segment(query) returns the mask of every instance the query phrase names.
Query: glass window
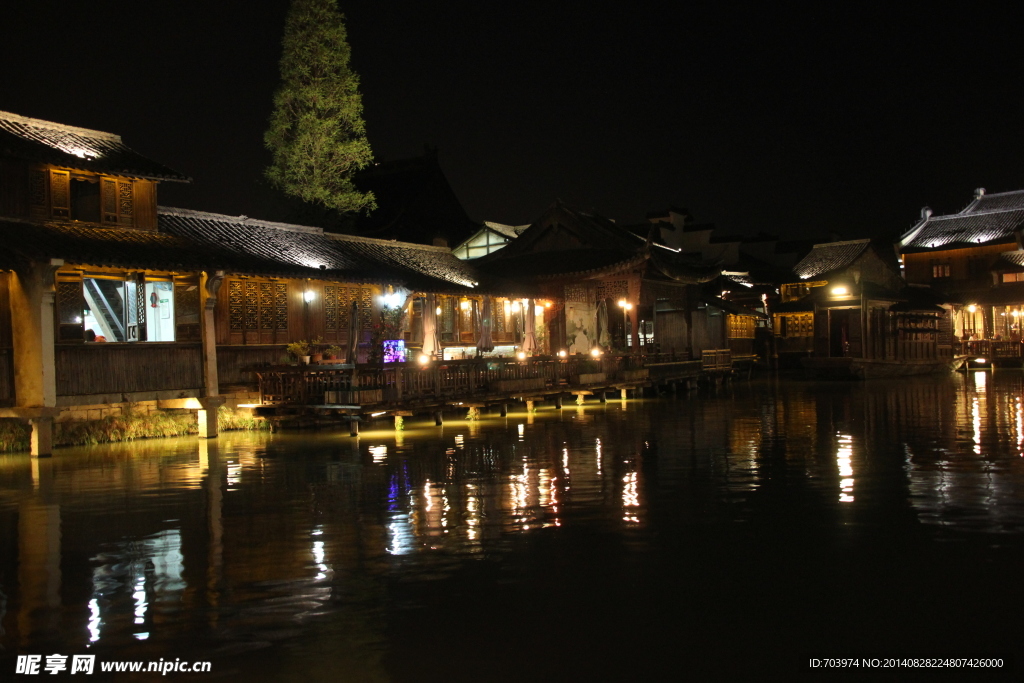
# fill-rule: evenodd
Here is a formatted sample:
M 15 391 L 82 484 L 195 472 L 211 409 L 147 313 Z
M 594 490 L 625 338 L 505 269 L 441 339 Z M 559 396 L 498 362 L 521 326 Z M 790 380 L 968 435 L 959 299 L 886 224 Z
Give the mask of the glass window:
M 147 341 L 175 341 L 174 291 L 172 283 L 165 281 L 147 281 L 145 285 L 146 325 Z
M 86 342 L 123 342 L 127 340 L 126 331 L 125 300 L 125 282 L 121 280 L 94 278 L 83 278 L 84 309 L 83 322 Z

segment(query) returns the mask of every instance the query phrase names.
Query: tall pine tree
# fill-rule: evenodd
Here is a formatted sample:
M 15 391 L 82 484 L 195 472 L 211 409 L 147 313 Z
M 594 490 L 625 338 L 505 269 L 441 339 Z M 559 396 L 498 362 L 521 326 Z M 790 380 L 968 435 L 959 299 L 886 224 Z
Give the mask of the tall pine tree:
M 286 21 L 280 66 L 282 82 L 274 97 L 274 108 L 264 140 L 272 155 L 272 162 L 265 172 L 269 181 L 288 195 L 341 212 L 369 211 L 377 207 L 373 194 L 358 192 L 352 181 L 353 174 L 371 163 L 372 154 L 365 132 L 358 75 L 350 68 L 350 51 L 343 16 L 336 6 L 336 0 L 293 0 Z

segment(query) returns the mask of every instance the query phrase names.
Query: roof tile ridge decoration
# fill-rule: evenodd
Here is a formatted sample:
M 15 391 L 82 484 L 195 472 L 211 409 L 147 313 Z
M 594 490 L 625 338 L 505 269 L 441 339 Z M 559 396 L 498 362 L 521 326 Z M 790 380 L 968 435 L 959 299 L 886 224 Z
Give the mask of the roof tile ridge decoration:
M 32 118 L 9 112 L 0 110 L 0 118 L 15 123 L 19 123 L 23 125 L 53 130 L 95 138 L 123 144 L 121 135 L 98 130 L 72 126 L 42 119 Z
M 348 241 L 375 244 L 383 246 L 397 247 L 405 249 L 416 249 L 424 251 L 434 252 L 451 253 L 451 249 L 447 247 L 429 245 L 385 239 L 329 232 L 323 232 L 324 236 L 337 241 Z
M 323 229 L 318 227 L 261 220 L 242 215 L 234 216 L 173 207 L 157 206 L 157 215 L 164 215 L 215 221 L 250 226 L 256 226 L 293 232 L 298 232 L 312 234 L 324 234 Z
M 977 211 L 966 213 L 970 207 L 962 212 L 955 214 L 932 217 L 932 219 L 945 219 L 960 218 L 978 216 L 983 216 L 1001 213 L 1008 213 L 1024 211 L 1024 207 L 999 208 Z

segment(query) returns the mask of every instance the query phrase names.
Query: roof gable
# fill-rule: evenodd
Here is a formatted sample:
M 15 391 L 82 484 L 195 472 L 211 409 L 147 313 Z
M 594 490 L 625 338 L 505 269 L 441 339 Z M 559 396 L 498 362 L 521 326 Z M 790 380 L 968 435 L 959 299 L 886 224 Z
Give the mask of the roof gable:
M 793 272 L 802 280 L 817 278 L 833 272 L 847 268 L 869 248 L 870 239 L 857 240 L 816 244 L 808 254 L 793 268 Z
M 904 250 L 952 248 L 961 248 L 974 245 L 1015 241 L 1014 233 L 1024 225 L 1024 191 L 1018 191 L 986 195 L 980 189 L 974 201 L 959 213 L 934 217 L 928 209 L 922 210 L 922 219 L 899 239 L 899 247 Z
M 148 179 L 191 182 L 190 178 L 138 154 L 123 143 L 119 135 L 61 124 L 0 111 L 0 155 L 82 170 Z

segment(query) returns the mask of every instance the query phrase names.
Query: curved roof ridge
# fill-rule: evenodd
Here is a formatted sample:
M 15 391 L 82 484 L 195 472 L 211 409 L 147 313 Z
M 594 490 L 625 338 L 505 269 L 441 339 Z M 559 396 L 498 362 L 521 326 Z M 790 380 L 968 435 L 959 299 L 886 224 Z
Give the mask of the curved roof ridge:
M 158 214 L 186 217 L 208 220 L 265 227 L 276 229 L 314 234 L 324 234 L 323 229 L 318 227 L 269 221 L 251 218 L 245 215 L 235 216 L 174 207 L 157 206 Z
M 4 119 L 15 123 L 75 134 L 83 135 L 89 137 L 98 138 L 120 143 L 123 142 L 120 135 L 98 130 L 72 126 L 41 119 L 24 116 L 10 112 L 0 110 L 0 119 Z

